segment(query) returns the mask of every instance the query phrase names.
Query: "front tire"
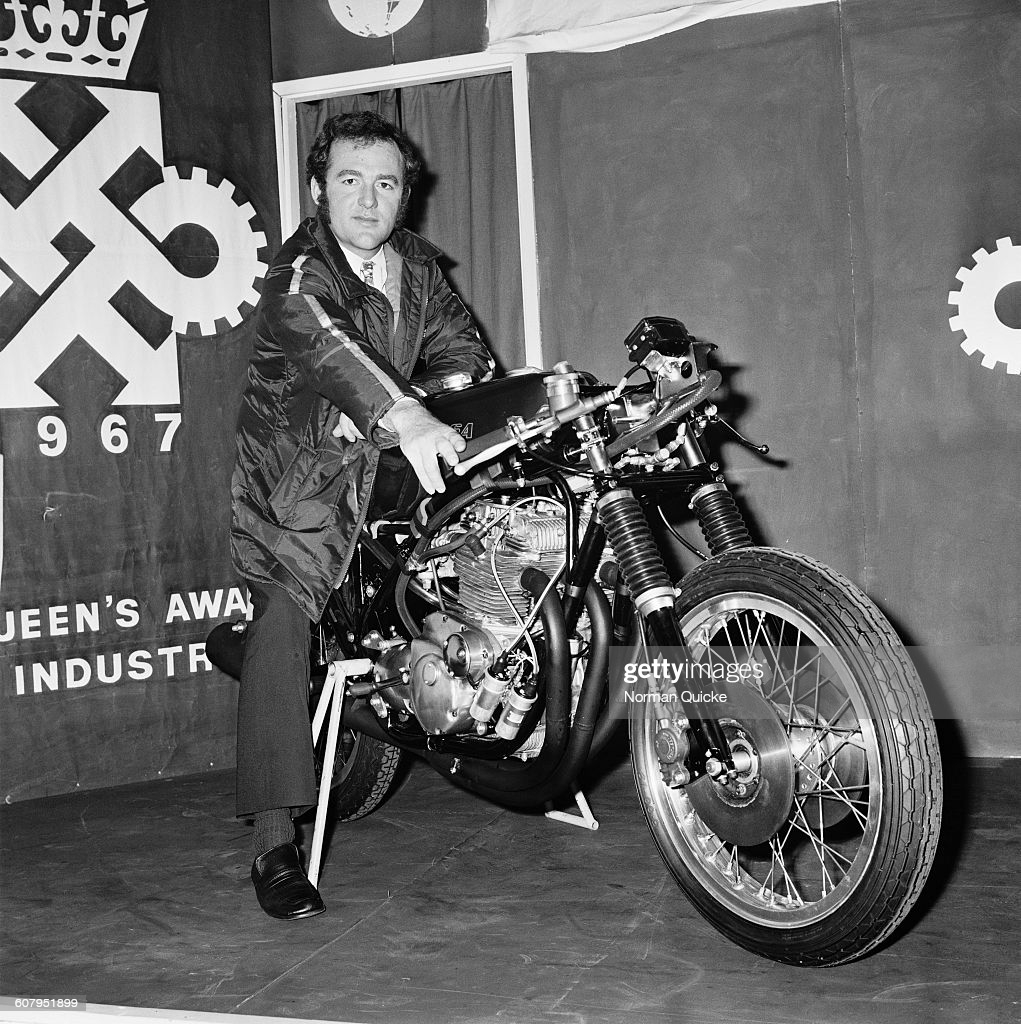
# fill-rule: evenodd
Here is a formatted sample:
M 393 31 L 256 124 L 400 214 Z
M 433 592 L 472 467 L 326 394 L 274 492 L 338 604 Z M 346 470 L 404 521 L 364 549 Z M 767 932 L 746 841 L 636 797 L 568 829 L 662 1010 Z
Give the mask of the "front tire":
M 665 785 L 655 743 L 662 711 L 653 703 L 633 702 L 630 725 L 635 778 L 646 818 L 669 870 L 698 911 L 731 941 L 770 959 L 796 965 L 831 966 L 863 957 L 890 936 L 917 900 L 935 856 L 942 805 L 942 776 L 934 722 L 916 671 L 889 623 L 867 597 L 847 579 L 810 558 L 769 548 L 746 548 L 719 555 L 698 567 L 683 579 L 675 609 L 694 664 L 743 663 L 762 675 L 716 686 L 732 692 L 731 710 L 713 704 L 733 750 L 742 750 L 743 772 L 722 785 L 705 776 L 679 789 Z

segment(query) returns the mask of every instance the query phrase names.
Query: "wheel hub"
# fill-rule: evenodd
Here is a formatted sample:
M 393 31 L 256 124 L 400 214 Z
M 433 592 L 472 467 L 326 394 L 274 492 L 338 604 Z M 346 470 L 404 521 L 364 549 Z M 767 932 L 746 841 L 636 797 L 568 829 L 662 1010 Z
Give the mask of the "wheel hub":
M 704 776 L 684 789 L 693 807 L 704 823 L 722 840 L 741 846 L 757 845 L 766 841 L 778 831 L 789 815 L 795 790 L 795 773 L 787 732 L 774 706 L 748 686 L 734 686 L 727 689 L 727 702 L 719 720 L 731 749 L 736 771 L 717 780 Z

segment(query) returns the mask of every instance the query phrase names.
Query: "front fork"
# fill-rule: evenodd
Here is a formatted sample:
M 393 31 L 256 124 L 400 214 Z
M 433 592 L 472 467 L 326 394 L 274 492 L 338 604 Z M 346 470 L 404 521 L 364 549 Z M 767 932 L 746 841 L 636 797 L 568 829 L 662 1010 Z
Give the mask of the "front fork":
M 597 501 L 597 509 L 608 539 L 617 557 L 620 571 L 654 644 L 685 660 L 689 658 L 687 646 L 676 617 L 674 589 L 644 513 L 630 488 L 616 487 L 606 491 Z M 730 749 L 719 721 L 715 718 L 702 718 L 698 706 L 681 699 L 682 689 L 676 701 L 662 704 L 658 717 L 671 720 L 656 745 L 665 777 L 679 784 L 690 780 L 684 774 L 685 768 L 692 778 L 719 766 L 717 773 L 734 769 Z M 691 738 L 688 751 L 683 723 L 679 719 L 684 719 Z
M 690 661 L 690 655 L 675 614 L 675 591 L 645 515 L 632 489 L 615 484 L 600 431 L 590 416 L 578 420 L 578 434 L 591 464 L 603 484 L 597 507 L 600 521 L 617 559 L 620 572 L 654 643 Z M 697 706 L 680 698 L 683 691 L 673 694 L 679 699 L 663 705 L 655 744 L 665 782 L 680 786 L 705 773 L 717 778 L 735 771 L 732 753 L 719 719 L 702 717 Z M 690 500 L 712 554 L 751 544 L 745 523 L 721 477 L 697 489 Z M 695 440 L 689 437 L 685 455 L 690 464 L 705 463 Z

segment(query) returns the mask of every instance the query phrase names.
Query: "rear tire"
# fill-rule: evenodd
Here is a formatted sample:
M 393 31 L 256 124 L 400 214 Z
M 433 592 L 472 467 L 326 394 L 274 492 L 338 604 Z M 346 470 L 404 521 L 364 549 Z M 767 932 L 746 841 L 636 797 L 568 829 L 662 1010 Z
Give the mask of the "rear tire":
M 340 821 L 353 821 L 368 815 L 384 802 L 399 785 L 405 758 L 401 750 L 374 737 L 344 729 L 339 736 L 331 785 L 330 815 Z M 315 749 L 317 780 L 321 777 L 322 760 L 325 752 L 325 727 Z
M 746 548 L 716 556 L 684 577 L 675 608 L 694 662 L 739 661 L 762 667 L 763 679 L 728 684 L 743 691 L 727 710 L 714 705 L 733 749 L 744 748 L 752 766 L 722 787 L 705 776 L 679 789 L 665 785 L 655 744 L 661 708 L 636 701 L 631 710 L 632 756 L 637 787 L 647 820 L 668 868 L 698 911 L 726 937 L 759 955 L 788 964 L 828 967 L 866 956 L 892 934 L 918 898 L 935 856 L 942 807 L 942 776 L 934 722 L 917 674 L 892 627 L 867 597 L 847 579 L 806 556 L 765 548 Z

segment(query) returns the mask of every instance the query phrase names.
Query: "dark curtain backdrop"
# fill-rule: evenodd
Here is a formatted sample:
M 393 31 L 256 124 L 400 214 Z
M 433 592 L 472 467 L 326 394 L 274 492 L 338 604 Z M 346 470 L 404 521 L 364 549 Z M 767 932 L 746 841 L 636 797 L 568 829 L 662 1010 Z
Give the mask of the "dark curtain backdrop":
M 512 100 L 509 72 L 358 95 L 339 96 L 297 106 L 297 145 L 301 168 L 312 142 L 328 117 L 350 111 L 373 110 L 401 125 L 421 152 L 425 167 L 410 207 L 407 226 L 427 237 L 445 252 L 444 269 L 452 286 L 475 315 L 483 335 L 504 370 L 524 364 L 524 343 Z M 301 216 L 311 216 L 316 210 L 306 187 L 301 194 Z
M 530 103 L 544 127 L 533 134 L 545 361 L 567 359 L 611 379 L 623 356 L 620 340 L 645 313 L 679 316 L 694 334 L 721 347 L 714 357 L 725 373 L 724 414 L 784 464 L 764 462 L 732 442 L 722 445 L 722 458 L 759 541 L 812 554 L 855 579 L 882 606 L 912 650 L 941 724 L 946 751 L 984 757 L 1017 756 L 1021 750 L 1018 645 L 1020 614 L 1021 378 L 965 354 L 950 323 L 959 271 L 1006 236 L 1021 244 L 1021 7 L 1016 0 L 846 0 L 833 4 L 716 21 L 605 54 L 540 54 L 529 60 Z M 1006 302 L 1018 284 L 1006 285 L 989 315 L 1010 321 Z

